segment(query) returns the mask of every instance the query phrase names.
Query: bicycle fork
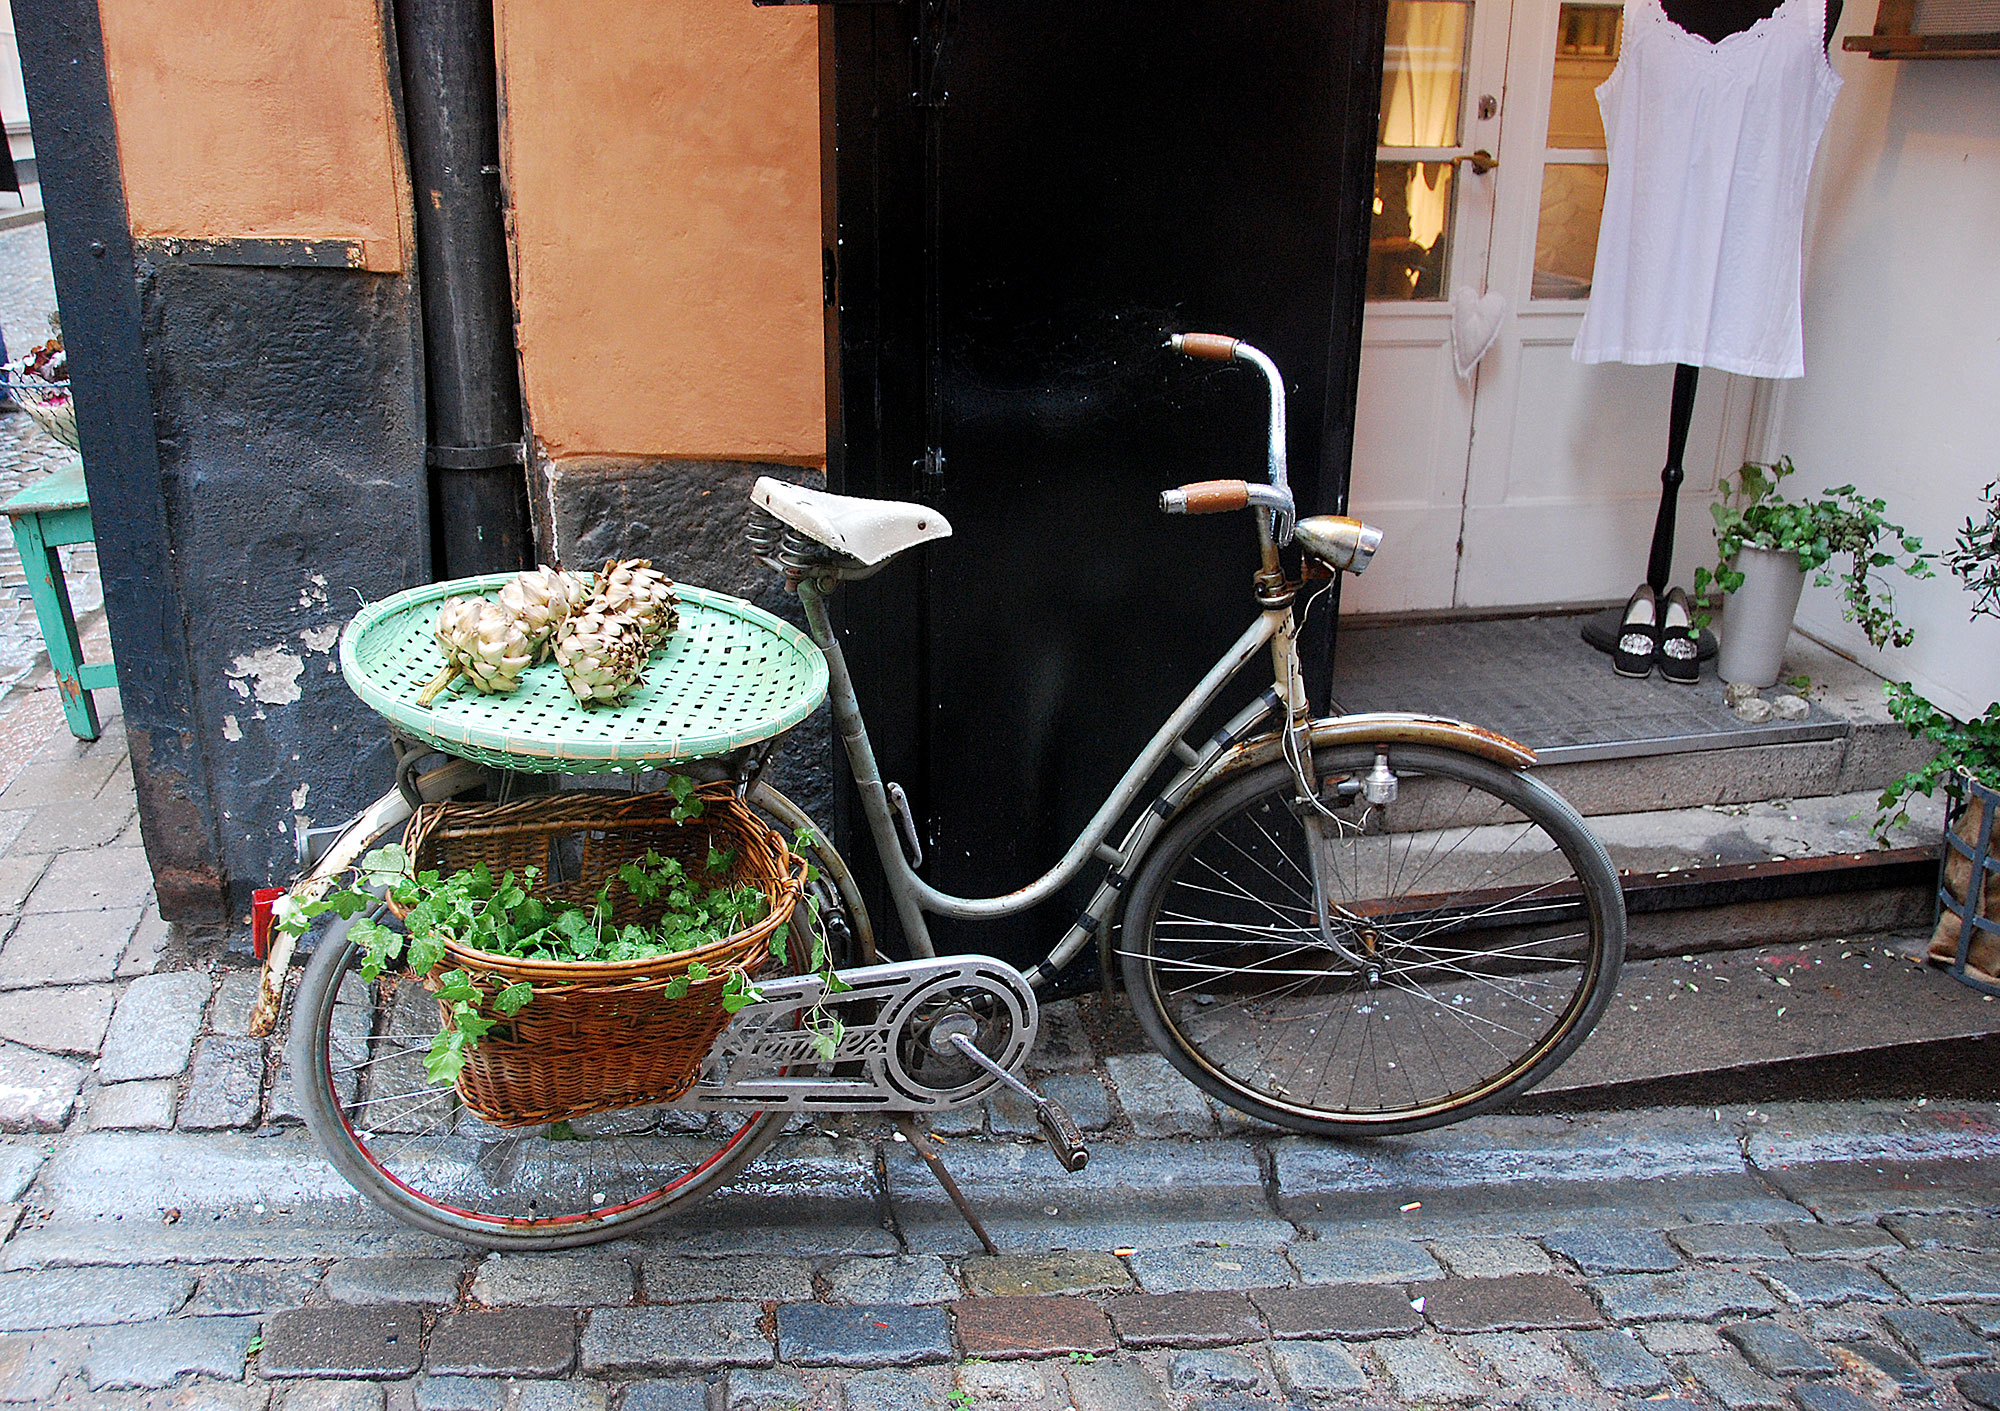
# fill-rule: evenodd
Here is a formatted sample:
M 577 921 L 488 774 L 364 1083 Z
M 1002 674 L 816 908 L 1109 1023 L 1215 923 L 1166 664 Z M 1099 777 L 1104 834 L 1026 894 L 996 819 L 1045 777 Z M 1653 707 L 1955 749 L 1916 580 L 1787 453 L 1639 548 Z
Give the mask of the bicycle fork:
M 1283 727 L 1284 756 L 1291 765 L 1297 790 L 1292 809 L 1306 835 L 1312 875 L 1314 913 L 1323 946 L 1356 968 L 1371 989 L 1381 982 L 1382 964 L 1375 930 L 1335 901 L 1338 867 L 1335 844 L 1341 821 L 1331 816 L 1322 801 L 1311 742 L 1311 714 L 1296 653 L 1296 623 L 1288 601 L 1272 640 L 1274 672 L 1287 709 Z M 1397 781 L 1384 753 L 1378 752 L 1374 767 L 1359 785 L 1362 798 L 1371 806 L 1385 805 L 1396 798 Z M 1360 945 L 1359 952 L 1336 935 L 1334 920 L 1340 919 Z

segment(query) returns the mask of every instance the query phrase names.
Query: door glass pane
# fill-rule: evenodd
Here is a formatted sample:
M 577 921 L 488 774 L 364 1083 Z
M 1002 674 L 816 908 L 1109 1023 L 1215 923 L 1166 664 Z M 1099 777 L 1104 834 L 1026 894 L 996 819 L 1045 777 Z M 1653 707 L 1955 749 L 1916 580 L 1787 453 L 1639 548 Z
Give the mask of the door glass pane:
M 1378 140 L 1379 147 L 1371 237 L 1368 298 L 1382 300 L 1431 300 L 1445 297 L 1454 208 L 1454 169 L 1450 163 L 1423 159 L 1460 144 L 1464 79 L 1472 6 L 1464 0 L 1390 0 Z
M 1374 208 L 1370 239 L 1368 299 L 1425 300 L 1445 298 L 1452 215 L 1455 167 L 1450 163 L 1383 160 L 1377 162 Z
M 1531 297 L 1538 299 L 1582 299 L 1590 293 L 1596 244 L 1606 189 L 1607 166 L 1551 163 L 1544 168 Z
M 1461 0 L 1389 0 L 1378 145 L 1401 147 L 1444 147 L 1458 144 L 1462 81 L 1472 5 Z
M 1559 149 L 1603 149 L 1606 142 L 1594 90 L 1610 75 L 1618 59 L 1623 6 L 1612 4 L 1564 3 L 1561 7 L 1553 66 L 1553 80 L 1547 146 Z

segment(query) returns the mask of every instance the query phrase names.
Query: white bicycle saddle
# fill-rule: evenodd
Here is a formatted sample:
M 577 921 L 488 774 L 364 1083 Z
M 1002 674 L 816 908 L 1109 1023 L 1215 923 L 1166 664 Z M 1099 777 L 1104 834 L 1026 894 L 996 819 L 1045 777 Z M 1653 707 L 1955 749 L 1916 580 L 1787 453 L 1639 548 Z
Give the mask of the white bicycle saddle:
M 873 566 L 917 544 L 952 535 L 951 525 L 937 510 L 919 504 L 844 496 L 797 486 L 768 477 L 757 479 L 750 499 L 784 524 L 867 565 Z

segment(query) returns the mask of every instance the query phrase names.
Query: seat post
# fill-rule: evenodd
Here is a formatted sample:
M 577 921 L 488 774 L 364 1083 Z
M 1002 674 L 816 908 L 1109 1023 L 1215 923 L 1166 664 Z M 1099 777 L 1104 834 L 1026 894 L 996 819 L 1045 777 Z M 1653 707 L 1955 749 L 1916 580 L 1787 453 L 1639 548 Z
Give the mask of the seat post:
M 897 835 L 894 817 L 845 658 L 827 615 L 824 590 L 813 576 L 800 578 L 796 589 L 813 639 L 828 659 L 830 704 L 886 879 L 912 958 L 929 958 L 935 954 L 922 910 L 906 879 L 911 875 Z

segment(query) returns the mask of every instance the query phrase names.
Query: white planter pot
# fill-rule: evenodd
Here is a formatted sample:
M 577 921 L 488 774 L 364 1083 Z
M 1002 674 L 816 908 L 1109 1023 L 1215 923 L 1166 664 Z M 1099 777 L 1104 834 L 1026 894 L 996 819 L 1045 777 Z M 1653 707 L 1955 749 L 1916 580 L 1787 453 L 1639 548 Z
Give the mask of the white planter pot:
M 1763 688 L 1775 684 L 1781 672 L 1783 655 L 1806 577 L 1794 551 L 1745 547 L 1738 551 L 1734 566 L 1744 577 L 1741 587 L 1727 597 L 1717 664 L 1721 680 Z

